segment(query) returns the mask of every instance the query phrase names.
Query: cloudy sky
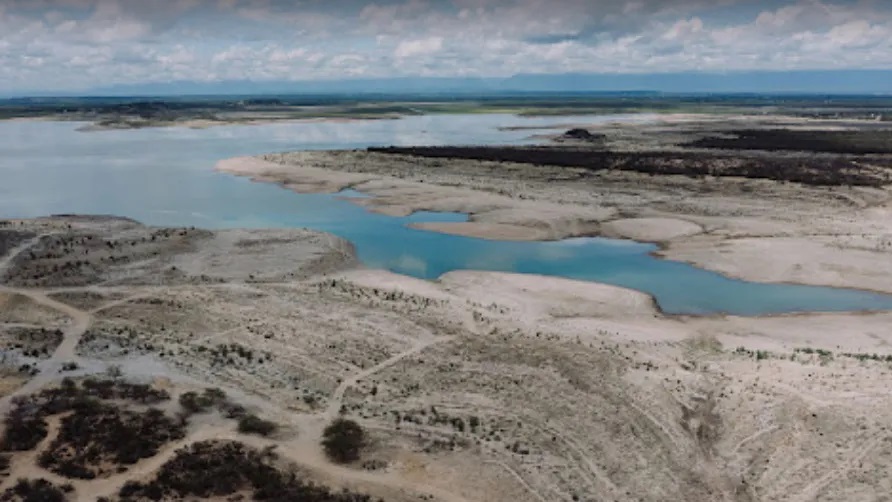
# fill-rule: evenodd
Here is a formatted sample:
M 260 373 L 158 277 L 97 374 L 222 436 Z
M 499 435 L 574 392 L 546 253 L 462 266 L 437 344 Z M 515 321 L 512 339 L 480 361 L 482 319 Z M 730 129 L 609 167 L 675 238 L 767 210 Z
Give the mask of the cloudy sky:
M 892 0 L 873 0 L 473 0 L 0 0 L 0 91 L 78 89 L 116 84 L 178 80 L 294 80 L 402 76 L 507 76 L 518 73 L 623 72 L 892 68 Z

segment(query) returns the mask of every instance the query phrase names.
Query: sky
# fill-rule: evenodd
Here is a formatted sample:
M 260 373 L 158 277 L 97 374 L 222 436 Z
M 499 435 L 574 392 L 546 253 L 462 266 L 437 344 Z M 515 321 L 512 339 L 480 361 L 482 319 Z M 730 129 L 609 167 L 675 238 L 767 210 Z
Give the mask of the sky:
M 877 0 L 507 0 L 0 0 L 0 92 L 86 89 L 117 84 L 176 81 L 274 80 L 278 81 L 417 76 L 474 77 L 506 77 L 521 73 L 646 73 L 700 71 L 832 69 L 892 69 L 892 0 Z

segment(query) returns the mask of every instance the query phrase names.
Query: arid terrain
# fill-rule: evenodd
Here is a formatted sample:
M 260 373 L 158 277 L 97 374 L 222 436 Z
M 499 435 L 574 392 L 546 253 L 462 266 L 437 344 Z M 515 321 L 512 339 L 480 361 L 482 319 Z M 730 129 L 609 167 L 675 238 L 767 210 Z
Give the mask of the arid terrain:
M 892 313 L 802 314 L 758 318 L 666 316 L 646 294 L 599 284 L 503 273 L 453 272 L 430 282 L 357 266 L 348 242 L 305 230 L 225 231 L 150 228 L 124 219 L 70 216 L 0 222 L 0 342 L 2 349 L 3 470 L 0 498 L 55 486 L 63 500 L 123 500 L 245 497 L 270 500 L 306 500 L 469 501 L 828 501 L 883 500 L 892 490 L 892 398 L 885 383 L 892 369 Z M 376 196 L 355 201 L 390 215 L 425 210 L 468 211 L 471 222 L 428 224 L 427 229 L 498 239 L 551 239 L 583 235 L 606 235 L 661 243 L 663 255 L 752 280 L 844 286 L 892 292 L 892 208 L 886 183 L 834 186 L 725 175 L 667 174 L 436 157 L 398 152 L 294 152 L 223 162 L 220 169 L 303 191 L 337 191 L 348 186 Z M 624 142 L 655 151 L 709 151 L 674 145 L 698 139 L 677 130 L 709 127 L 679 120 L 645 126 L 606 125 L 596 145 L 561 147 L 618 149 Z M 320 444 L 328 424 L 337 417 L 354 420 L 368 435 L 357 460 L 334 462 Z M 196 464 L 233 483 L 221 487 L 196 474 L 186 483 Z M 856 158 L 883 179 L 885 156 Z M 276 489 L 276 495 L 259 493 L 260 480 Z M 325 489 L 307 496 L 309 482 Z M 849 154 L 808 152 L 808 156 Z

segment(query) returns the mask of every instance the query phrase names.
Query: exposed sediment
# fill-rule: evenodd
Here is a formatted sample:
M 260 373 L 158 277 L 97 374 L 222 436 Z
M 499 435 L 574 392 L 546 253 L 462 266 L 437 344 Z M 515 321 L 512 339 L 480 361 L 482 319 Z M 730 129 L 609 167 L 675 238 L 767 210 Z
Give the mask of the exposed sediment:
M 594 172 L 583 168 L 463 159 L 446 159 L 363 151 L 297 152 L 228 160 L 217 165 L 220 170 L 278 184 L 299 192 L 333 192 L 350 187 L 376 196 L 353 201 L 371 210 L 396 216 L 424 210 L 469 213 L 468 223 L 419 223 L 417 228 L 491 239 L 514 240 L 550 240 L 581 236 L 607 236 L 659 243 L 662 256 L 748 280 L 833 286 L 892 292 L 892 192 L 884 186 L 841 186 L 821 187 L 737 177 L 658 175 L 607 169 Z

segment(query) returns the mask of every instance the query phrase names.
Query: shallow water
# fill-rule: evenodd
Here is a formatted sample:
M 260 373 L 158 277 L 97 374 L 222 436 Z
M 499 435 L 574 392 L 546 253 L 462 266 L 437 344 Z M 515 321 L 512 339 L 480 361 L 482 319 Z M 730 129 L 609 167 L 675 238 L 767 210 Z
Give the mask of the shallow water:
M 731 279 L 684 264 L 653 258 L 654 245 L 607 239 L 573 239 L 557 242 L 496 242 L 408 229 L 410 221 L 466 221 L 465 214 L 418 213 L 404 219 L 375 214 L 334 196 L 318 194 L 299 195 L 282 188 L 212 171 L 216 160 L 283 150 L 361 148 L 372 145 L 524 143 L 531 131 L 498 131 L 498 127 L 592 122 L 594 117 L 519 118 L 507 115 L 435 115 L 394 120 L 339 123 L 285 123 L 256 126 L 231 126 L 197 130 L 170 128 L 93 132 L 75 131 L 83 124 L 54 122 L 0 122 L 0 218 L 31 217 L 62 213 L 112 214 L 134 218 L 148 224 L 216 228 L 307 227 L 331 232 L 353 242 L 364 265 L 431 279 L 451 270 L 470 269 L 531 273 L 591 280 L 633 288 L 652 294 L 665 312 L 693 314 L 729 313 L 747 315 L 812 311 L 892 310 L 892 296 L 842 289 L 751 283 Z M 640 120 L 645 117 L 614 116 L 602 120 Z

